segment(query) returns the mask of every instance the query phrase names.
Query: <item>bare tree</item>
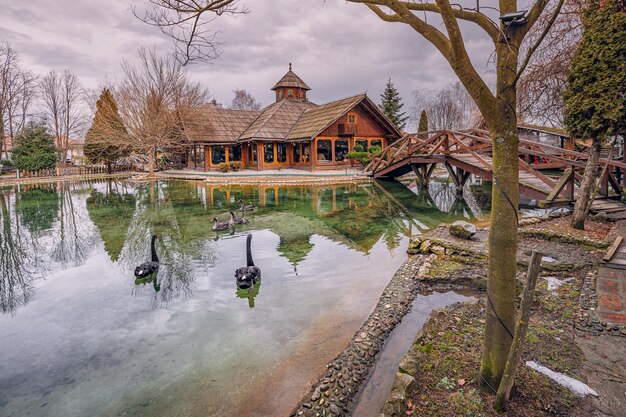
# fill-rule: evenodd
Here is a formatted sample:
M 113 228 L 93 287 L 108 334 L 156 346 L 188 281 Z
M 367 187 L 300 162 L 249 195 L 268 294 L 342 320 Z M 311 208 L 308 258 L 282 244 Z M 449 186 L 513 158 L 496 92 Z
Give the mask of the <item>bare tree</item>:
M 429 125 L 429 129 L 433 130 L 448 129 L 457 130 L 476 126 L 479 114 L 478 109 L 473 100 L 461 83 L 457 82 L 439 91 L 424 89 L 414 91 L 413 96 L 414 105 L 412 108 L 412 119 L 414 123 L 419 120 L 422 111 L 425 110 L 428 118 Z
M 70 140 L 71 136 L 79 133 L 83 126 L 84 118 L 82 111 L 83 90 L 81 84 L 76 75 L 66 70 L 60 75 L 53 69 L 41 80 L 40 87 L 44 113 L 48 124 L 55 136 L 55 141 L 61 161 L 66 161 L 69 148 L 71 144 Z
M 134 5 L 132 8 L 134 15 L 142 21 L 153 26 L 159 27 L 162 32 L 174 41 L 174 56 L 183 66 L 189 63 L 198 62 L 209 62 L 220 56 L 217 47 L 219 43 L 216 33 L 208 28 L 209 23 L 216 17 L 226 14 L 247 13 L 246 9 L 237 6 L 238 0 L 196 0 L 190 1 L 168 0 L 148 0 L 151 5 L 147 10 L 140 11 Z M 212 19 L 202 20 L 201 16 L 207 14 L 213 15 Z
M 115 93 L 118 103 L 119 112 L 126 129 L 126 135 L 107 136 L 110 145 L 114 145 L 122 149 L 129 149 L 139 154 L 147 160 L 150 176 L 154 173 L 157 152 L 164 154 L 181 150 L 186 146 L 186 138 L 184 134 L 183 123 L 193 109 L 205 103 L 208 97 L 208 91 L 197 83 L 191 83 L 181 65 L 173 58 L 159 56 L 155 49 L 140 49 L 138 62 L 123 61 L 122 66 L 124 77 Z
M 5 135 L 10 138 L 14 137 L 24 125 L 27 119 L 30 115 L 29 111 L 35 92 L 34 86 L 35 78 L 31 73 L 22 69 L 19 64 L 19 57 L 15 50 L 14 51 L 8 43 L 0 43 L 0 156 L 3 152 L 8 157 L 8 152 L 5 141 Z
M 261 108 L 261 104 L 249 93 L 243 89 L 233 89 L 234 97 L 230 106 L 231 109 L 240 110 L 258 110 Z
M 556 19 L 550 31 L 546 33 L 543 41 L 532 57 L 518 84 L 518 114 L 520 119 L 527 122 L 555 127 L 563 127 L 564 104 L 563 95 L 567 88 L 567 78 L 570 72 L 570 65 L 582 36 L 582 29 L 581 10 L 586 0 L 565 0 L 561 12 Z M 542 25 L 537 25 L 528 33 L 528 41 L 537 41 L 543 34 Z M 527 49 L 533 42 L 528 42 L 523 46 Z M 548 15 L 543 15 L 541 21 L 548 19 Z M 552 4 L 547 7 L 553 9 L 558 5 Z

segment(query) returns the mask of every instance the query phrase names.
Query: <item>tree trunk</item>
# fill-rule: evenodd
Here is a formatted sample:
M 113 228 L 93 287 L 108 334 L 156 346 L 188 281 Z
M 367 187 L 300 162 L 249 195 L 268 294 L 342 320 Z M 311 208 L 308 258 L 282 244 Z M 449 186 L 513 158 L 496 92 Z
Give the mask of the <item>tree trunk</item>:
M 578 195 L 575 204 L 571 222 L 571 226 L 575 229 L 584 230 L 585 219 L 588 213 L 589 204 L 597 171 L 598 161 L 600 156 L 601 146 L 601 142 L 594 139 L 593 143 L 590 149 L 590 155 L 586 165 L 580 186 L 578 191 Z
M 148 157 L 149 173 L 149 177 L 153 177 L 154 175 L 154 168 L 155 164 L 154 157 L 154 151 L 151 147 L 148 152 Z
M 482 358 L 480 374 L 481 378 L 481 385 L 489 387 L 495 394 L 497 390 L 505 368 L 515 329 L 516 272 L 517 238 L 517 227 L 518 223 L 517 212 L 519 196 L 519 174 L 518 139 L 515 118 L 490 125 L 493 150 L 493 172 L 491 218 L 491 224 L 488 243 L 489 253 L 489 265 L 487 291 L 488 300 Z

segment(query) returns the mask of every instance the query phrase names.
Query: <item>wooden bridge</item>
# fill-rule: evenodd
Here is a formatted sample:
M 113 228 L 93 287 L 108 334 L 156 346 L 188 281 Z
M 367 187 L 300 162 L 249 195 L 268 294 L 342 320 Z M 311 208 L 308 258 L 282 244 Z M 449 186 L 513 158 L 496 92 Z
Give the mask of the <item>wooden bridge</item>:
M 460 194 L 468 178 L 472 174 L 492 182 L 493 162 L 491 156 L 491 140 L 488 131 L 476 129 L 457 131 L 445 130 L 428 132 L 419 135 L 406 135 L 374 156 L 363 172 L 377 179 L 393 179 L 412 171 L 416 174 L 422 187 L 427 187 L 430 178 L 437 165 L 444 165 Z M 540 208 L 570 204 L 575 199 L 588 154 L 527 140 L 519 139 L 519 186 L 521 194 L 538 201 Z M 626 163 L 612 159 L 610 154 L 600 158 L 599 167 L 608 167 L 601 181 L 599 193 L 601 197 L 597 198 L 592 207 L 592 211 L 603 211 L 610 213 L 626 212 L 626 205 L 608 199 L 609 195 L 618 196 L 623 192 L 620 182 L 626 187 Z M 558 170 L 556 174 L 546 175 L 539 170 L 548 168 Z

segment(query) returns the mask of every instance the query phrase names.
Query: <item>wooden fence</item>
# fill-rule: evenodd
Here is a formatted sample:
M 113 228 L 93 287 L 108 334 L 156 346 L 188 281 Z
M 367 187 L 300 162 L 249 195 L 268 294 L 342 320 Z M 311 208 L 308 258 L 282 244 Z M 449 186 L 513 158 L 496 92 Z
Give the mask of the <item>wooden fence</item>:
M 137 167 L 130 165 L 115 165 L 111 166 L 110 173 L 107 166 L 103 165 L 90 165 L 80 166 L 66 165 L 54 168 L 38 170 L 34 171 L 30 170 L 19 170 L 19 178 L 55 177 L 57 176 L 84 175 L 103 174 L 128 172 L 137 170 Z

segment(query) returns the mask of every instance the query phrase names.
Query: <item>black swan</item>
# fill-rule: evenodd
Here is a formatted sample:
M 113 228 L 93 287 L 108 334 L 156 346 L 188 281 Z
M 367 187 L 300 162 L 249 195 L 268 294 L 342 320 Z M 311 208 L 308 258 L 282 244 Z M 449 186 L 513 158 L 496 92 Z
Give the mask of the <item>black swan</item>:
M 212 220 L 213 223 L 212 230 L 217 232 L 218 231 L 222 231 L 230 229 L 231 227 L 230 221 L 226 222 L 219 222 L 218 219 L 214 217 Z
M 237 217 L 234 213 L 233 211 L 230 211 L 231 218 L 229 221 L 229 222 L 234 228 L 234 225 L 246 224 L 249 223 L 249 220 L 242 217 Z
M 242 199 L 241 198 L 238 202 L 240 203 L 240 209 L 242 212 L 245 211 L 253 211 L 257 209 L 257 207 L 251 204 L 252 205 L 244 205 L 244 203 Z
M 251 251 L 251 245 L 252 235 L 248 233 L 246 245 L 247 266 L 239 268 L 235 271 L 236 283 L 238 288 L 241 289 L 249 288 L 261 280 L 261 270 L 256 266 L 254 264 Z
M 157 239 L 157 235 L 152 235 L 151 244 L 151 261 L 143 263 L 135 268 L 134 273 L 136 277 L 143 278 L 148 276 L 158 271 L 159 267 L 159 260 L 156 253 L 155 247 L 155 243 Z

